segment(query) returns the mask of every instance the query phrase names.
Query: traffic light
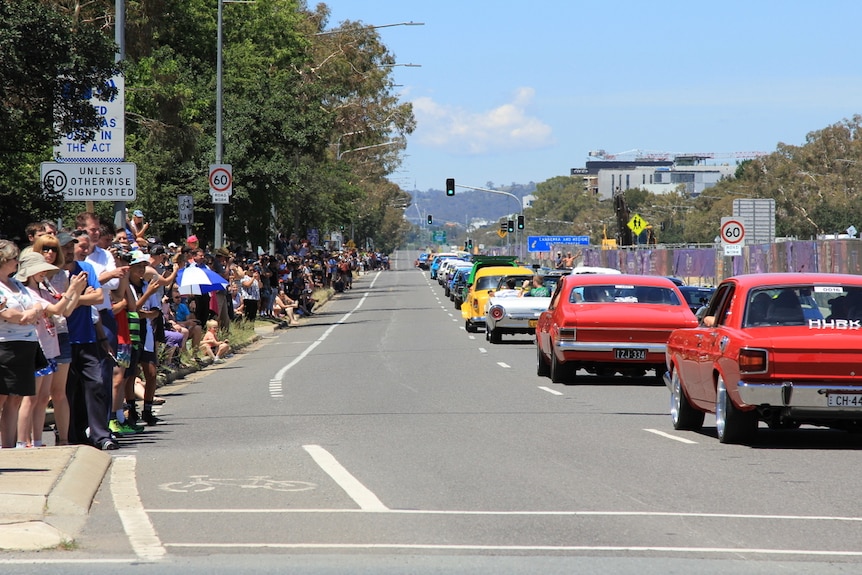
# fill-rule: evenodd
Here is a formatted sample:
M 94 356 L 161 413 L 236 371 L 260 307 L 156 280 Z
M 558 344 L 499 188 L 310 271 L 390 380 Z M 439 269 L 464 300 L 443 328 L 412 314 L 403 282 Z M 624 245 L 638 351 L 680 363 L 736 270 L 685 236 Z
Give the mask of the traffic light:
M 455 182 L 454 178 L 447 178 L 446 181 L 446 195 L 449 196 L 454 196 L 455 194 Z
M 340 225 L 340 231 L 344 232 L 342 231 L 344 231 L 345 227 L 344 225 Z
M 427 223 L 429 226 L 432 225 L 433 221 L 432 215 L 429 214 L 427 217 Z
M 472 239 L 468 239 L 467 244 L 468 251 L 472 251 L 473 247 L 473 241 Z
M 507 223 L 507 232 L 512 233 L 515 231 L 515 224 L 514 220 L 508 220 Z
M 525 222 L 524 217 L 523 215 L 518 215 L 517 218 L 517 229 L 520 230 L 524 230 L 525 226 Z

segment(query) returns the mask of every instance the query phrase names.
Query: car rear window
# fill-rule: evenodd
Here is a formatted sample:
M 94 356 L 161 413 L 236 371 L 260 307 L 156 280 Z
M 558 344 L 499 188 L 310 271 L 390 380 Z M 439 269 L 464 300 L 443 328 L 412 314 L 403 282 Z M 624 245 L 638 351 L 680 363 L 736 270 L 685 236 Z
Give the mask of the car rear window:
M 500 280 L 504 276 L 500 275 L 491 275 L 489 276 L 483 276 L 478 279 L 476 284 L 475 289 L 480 290 L 496 289 L 498 285 Z
M 680 299 L 674 289 L 657 286 L 642 286 L 610 284 L 606 285 L 594 285 L 575 287 L 570 294 L 569 301 L 573 303 L 642 303 L 672 305 L 676 306 L 681 305 Z
M 769 326 L 808 325 L 809 320 L 862 320 L 862 288 L 854 286 L 795 285 L 751 290 L 746 299 L 746 307 L 743 325 L 747 327 Z

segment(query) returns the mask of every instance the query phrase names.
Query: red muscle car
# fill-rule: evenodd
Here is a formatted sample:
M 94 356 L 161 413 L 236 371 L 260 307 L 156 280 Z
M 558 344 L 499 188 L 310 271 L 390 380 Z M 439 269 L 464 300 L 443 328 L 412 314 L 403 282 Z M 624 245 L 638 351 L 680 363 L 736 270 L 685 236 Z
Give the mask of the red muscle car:
M 807 424 L 852 430 L 862 429 L 862 276 L 814 273 L 745 274 L 729 278 L 718 287 L 698 328 L 673 331 L 668 342 L 665 381 L 671 392 L 671 417 L 674 428 L 680 430 L 699 430 L 703 424 L 705 412 L 715 412 L 717 436 L 721 443 L 747 443 L 752 439 L 761 420 L 771 428 L 791 429 Z
M 610 376 L 618 373 L 633 377 L 644 376 L 647 370 L 655 369 L 658 377 L 664 372 L 666 344 L 670 334 L 675 328 L 696 327 L 698 322 L 677 287 L 668 278 L 656 276 L 589 274 L 575 274 L 562 278 L 552 296 L 548 310 L 540 315 L 536 328 L 537 375 L 550 377 L 554 383 L 573 383 L 578 369 L 602 376 Z

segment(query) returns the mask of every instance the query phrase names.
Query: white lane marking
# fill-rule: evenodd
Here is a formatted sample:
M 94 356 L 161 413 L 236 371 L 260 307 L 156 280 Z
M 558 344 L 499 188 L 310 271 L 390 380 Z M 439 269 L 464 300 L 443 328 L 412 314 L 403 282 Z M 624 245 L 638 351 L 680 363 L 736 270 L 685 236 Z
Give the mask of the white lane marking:
M 467 516 L 493 516 L 574 517 L 588 516 L 603 517 L 660 517 L 683 518 L 761 520 L 772 521 L 781 520 L 802 521 L 862 523 L 862 516 L 821 516 L 714 513 L 645 511 L 494 511 L 396 509 L 386 509 L 384 513 L 399 515 L 444 515 Z M 162 508 L 160 509 L 147 509 L 147 513 L 185 513 L 190 514 L 205 513 L 252 513 L 269 514 L 273 513 L 296 514 L 329 514 L 380 513 L 361 509 L 308 509 L 286 508 L 229 509 L 219 508 Z
M 250 543 L 246 544 L 232 543 L 216 544 L 194 543 L 171 543 L 169 547 L 198 548 L 217 548 L 221 549 L 238 548 L 313 549 L 393 549 L 438 550 L 501 551 L 518 551 L 629 552 L 682 553 L 783 555 L 855 557 L 862 557 L 862 551 L 847 551 L 784 549 L 688 547 L 632 546 L 548 546 L 536 545 L 532 546 L 506 545 L 455 545 L 413 544 L 322 544 L 302 543 L 290 544 L 268 543 Z
M 684 438 L 672 435 L 668 433 L 659 430 L 653 429 L 645 429 L 643 430 L 672 440 L 687 444 L 697 444 L 697 442 Z
M 362 510 L 379 512 L 389 510 L 380 500 L 337 461 L 328 451 L 317 445 L 304 445 L 303 447 L 320 467 L 359 505 Z
M 128 558 L 108 559 L 18 559 L 0 559 L 0 565 L 58 565 L 65 564 L 76 565 L 80 563 L 97 563 L 101 564 L 132 563 L 137 563 L 139 560 L 135 557 Z
M 149 518 L 143 507 L 137 488 L 135 471 L 136 467 L 136 458 L 132 456 L 115 456 L 112 462 L 110 484 L 114 505 L 122 522 L 123 528 L 135 553 L 140 559 L 152 561 L 163 559 L 166 554 L 166 550 L 159 539 Z
M 477 350 L 481 353 L 487 353 L 487 350 L 485 348 L 481 347 Z
M 564 395 L 564 394 L 556 390 L 543 386 L 538 386 L 538 388 L 551 394 L 560 396 Z
M 497 366 L 498 364 L 500 367 L 508 369 L 512 367 L 503 362 L 497 362 Z
M 354 308 L 343 316 L 326 330 L 318 339 L 313 342 L 295 358 L 289 363 L 280 369 L 270 381 L 270 387 L 272 388 L 275 382 L 282 384 L 284 376 L 289 370 L 301 361 L 333 332 L 336 327 L 346 322 L 348 318 L 362 306 L 368 297 L 369 292 L 365 292 L 360 300 Z M 374 284 L 382 272 L 378 272 L 369 286 L 369 289 L 373 288 Z

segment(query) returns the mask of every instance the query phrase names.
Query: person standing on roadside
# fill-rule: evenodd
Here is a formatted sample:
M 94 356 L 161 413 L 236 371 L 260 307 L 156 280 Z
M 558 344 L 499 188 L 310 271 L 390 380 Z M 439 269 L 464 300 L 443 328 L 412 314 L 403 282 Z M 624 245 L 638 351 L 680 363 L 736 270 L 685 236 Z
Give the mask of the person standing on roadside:
M 73 444 L 90 444 L 102 450 L 116 450 L 120 445 L 111 438 L 108 428 L 108 414 L 110 406 L 110 394 L 103 381 L 101 367 L 101 359 L 107 352 L 107 340 L 101 335 L 97 335 L 96 324 L 99 316 L 93 307 L 104 301 L 103 291 L 95 270 L 85 259 L 90 250 L 88 233 L 84 230 L 77 230 L 73 236 L 77 241 L 69 241 L 64 244 L 64 239 L 60 239 L 65 262 L 64 268 L 70 277 L 86 273 L 87 286 L 79 297 L 78 305 L 67 319 L 72 357 L 66 390 L 70 411 L 69 442 Z
M 36 395 L 36 383 L 35 370 L 48 366 L 39 348 L 35 325 L 42 316 L 42 306 L 33 299 L 23 284 L 13 277 L 18 267 L 19 250 L 13 242 L 0 239 L 0 444 L 4 448 L 14 447 L 16 443 L 19 411 L 23 397 Z
M 38 400 L 41 405 L 47 406 L 49 399 L 53 406 L 55 441 L 55 445 L 68 445 L 68 436 L 70 411 L 66 395 L 66 385 L 72 356 L 66 317 L 60 314 L 53 316 L 60 352 L 56 360 L 57 365 L 55 373 L 44 381 L 42 390 L 45 395 L 41 394 Z M 41 254 L 47 263 L 60 268 L 61 272 L 48 277 L 40 285 L 40 291 L 44 294 L 49 294 L 55 300 L 60 300 L 69 287 L 69 276 L 63 271 L 65 264 L 63 247 L 71 242 L 76 242 L 68 232 L 56 235 L 45 235 L 38 238 L 32 247 L 34 251 Z M 81 286 L 77 296 L 85 286 Z
M 77 300 L 86 283 L 84 276 L 76 276 L 66 290 L 58 296 L 45 287 L 48 274 L 54 275 L 60 271 L 58 267 L 48 263 L 40 253 L 33 251 L 21 256 L 15 278 L 26 286 L 30 296 L 43 308 L 43 314 L 37 321 L 35 325 L 39 345 L 48 363 L 48 367 L 36 371 L 36 395 L 24 397 L 19 410 L 16 447 L 43 447 L 43 432 L 53 379 L 58 367 L 57 359 L 61 354 L 56 326 L 57 320 L 70 314 L 77 305 Z M 65 405 L 65 389 L 62 390 L 63 401 L 56 401 Z M 68 414 L 62 418 L 68 425 Z
M 115 360 L 118 346 L 117 323 L 112 309 L 111 292 L 118 289 L 121 279 L 128 273 L 128 265 L 121 261 L 117 266 L 115 251 L 107 251 L 113 243 L 116 229 L 107 223 L 101 223 L 93 212 L 81 212 L 76 217 L 76 225 L 79 230 L 86 230 L 91 248 L 85 259 L 94 270 L 103 292 L 103 300 L 94 306 L 98 314 L 102 332 L 100 337 L 104 339 L 105 346 L 99 346 L 101 352 L 100 365 L 104 385 L 109 398 L 113 393 L 115 380 L 121 377 L 122 373 Z
M 152 412 L 157 380 L 158 360 L 153 321 L 157 319 L 161 312 L 161 288 L 159 277 L 152 268 L 147 268 L 150 261 L 150 256 L 140 251 L 135 251 L 130 266 L 129 284 L 136 299 L 135 306 L 140 321 L 140 352 L 137 359 L 144 376 L 145 384 L 144 405 L 141 414 L 141 418 L 149 426 L 155 426 L 160 420 Z M 146 277 L 149 270 L 153 271 L 148 282 Z M 131 364 L 131 369 L 136 369 L 135 364 Z

